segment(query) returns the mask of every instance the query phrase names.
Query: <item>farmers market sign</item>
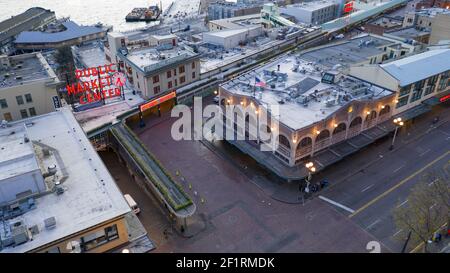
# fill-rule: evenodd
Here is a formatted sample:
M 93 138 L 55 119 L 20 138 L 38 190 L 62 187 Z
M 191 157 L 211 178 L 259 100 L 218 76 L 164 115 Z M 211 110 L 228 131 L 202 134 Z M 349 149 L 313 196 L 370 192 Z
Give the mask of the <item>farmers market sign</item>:
M 75 72 L 77 83 L 68 84 L 66 87 L 68 95 L 81 95 L 79 100 L 80 104 L 86 104 L 103 100 L 107 98 L 118 97 L 122 95 L 122 88 L 125 84 L 126 78 L 124 74 L 117 71 L 115 63 L 102 66 L 89 68 L 80 70 L 79 68 Z

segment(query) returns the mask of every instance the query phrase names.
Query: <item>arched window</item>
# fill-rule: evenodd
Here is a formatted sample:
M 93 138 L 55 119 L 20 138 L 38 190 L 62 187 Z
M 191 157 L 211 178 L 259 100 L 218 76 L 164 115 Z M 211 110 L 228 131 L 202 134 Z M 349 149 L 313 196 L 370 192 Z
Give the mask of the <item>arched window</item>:
M 390 112 L 390 107 L 391 106 L 387 105 L 382 109 L 381 110 L 379 114 L 380 116 L 383 115 L 384 115 Z
M 336 134 L 343 132 L 347 131 L 346 130 L 346 124 L 344 123 L 340 123 L 333 131 L 333 135 Z
M 297 149 L 306 147 L 311 146 L 312 146 L 312 139 L 310 137 L 306 137 L 302 139 L 299 144 L 297 148 Z
M 316 138 L 316 142 L 326 139 L 330 137 L 330 132 L 328 130 L 324 130 L 322 131 L 321 131 L 319 135 Z
M 353 119 L 349 127 L 352 128 L 356 127 L 362 124 L 362 119 L 361 117 L 357 117 Z
M 377 112 L 373 110 L 374 111 L 371 111 L 369 115 L 366 116 L 366 121 L 370 121 L 376 119 L 377 115 Z
M 290 148 L 290 143 L 288 139 L 288 138 L 283 135 L 280 134 L 278 137 L 278 142 L 282 145 L 288 148 L 289 150 Z

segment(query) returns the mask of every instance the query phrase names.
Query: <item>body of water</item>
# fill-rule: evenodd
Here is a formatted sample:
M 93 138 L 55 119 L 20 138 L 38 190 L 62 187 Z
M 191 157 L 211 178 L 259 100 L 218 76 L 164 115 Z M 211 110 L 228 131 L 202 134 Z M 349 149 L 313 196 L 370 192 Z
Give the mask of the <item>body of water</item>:
M 107 25 L 112 25 L 116 31 L 127 31 L 144 27 L 148 24 L 144 22 L 129 23 L 125 22 L 125 16 L 135 7 L 144 7 L 159 4 L 160 0 L 18 0 L 0 0 L 0 21 L 4 20 L 21 13 L 32 7 L 42 7 L 56 12 L 57 18 L 65 17 L 69 17 L 77 23 L 85 25 L 92 25 L 101 22 Z M 189 0 L 161 0 L 162 4 L 164 10 L 169 7 L 173 1 L 191 1 Z

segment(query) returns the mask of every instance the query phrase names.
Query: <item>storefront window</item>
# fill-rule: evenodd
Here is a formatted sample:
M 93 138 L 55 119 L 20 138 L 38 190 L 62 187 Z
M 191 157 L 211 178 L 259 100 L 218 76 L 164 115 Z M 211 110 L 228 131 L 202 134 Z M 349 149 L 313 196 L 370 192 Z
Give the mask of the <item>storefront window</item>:
M 103 230 L 97 231 L 93 233 L 87 235 L 83 237 L 81 237 L 80 242 L 81 249 L 83 252 L 88 251 L 97 247 L 105 244 L 109 242 L 118 238 L 119 238 L 118 234 L 117 225 L 113 225 L 108 227 Z

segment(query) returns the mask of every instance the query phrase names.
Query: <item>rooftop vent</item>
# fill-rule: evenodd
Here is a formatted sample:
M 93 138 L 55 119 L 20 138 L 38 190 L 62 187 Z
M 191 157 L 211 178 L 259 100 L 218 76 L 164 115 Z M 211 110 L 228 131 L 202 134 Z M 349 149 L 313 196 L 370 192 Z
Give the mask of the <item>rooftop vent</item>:
M 65 192 L 64 188 L 63 188 L 60 186 L 59 185 L 60 182 L 58 180 L 57 184 L 58 183 L 56 186 L 56 193 L 57 195 L 61 195 Z

